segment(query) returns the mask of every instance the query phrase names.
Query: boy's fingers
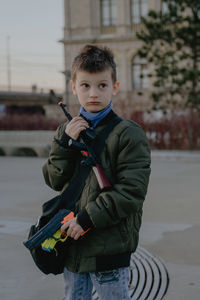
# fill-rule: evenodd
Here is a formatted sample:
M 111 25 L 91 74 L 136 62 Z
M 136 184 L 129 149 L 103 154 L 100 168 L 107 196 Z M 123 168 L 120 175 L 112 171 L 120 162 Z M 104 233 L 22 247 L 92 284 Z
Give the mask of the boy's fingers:
M 76 218 L 75 218 L 71 220 L 66 222 L 66 223 L 61 226 L 61 232 L 65 232 L 64 231 L 68 234 L 67 235 L 76 240 L 80 237 L 82 232 L 84 232 L 80 225 L 79 226 L 76 222 Z
M 74 124 L 72 125 L 77 124 L 86 124 L 84 125 L 89 126 L 87 121 L 85 120 L 81 117 L 76 117 L 72 119 L 69 123 L 70 125 Z
M 85 121 L 82 117 L 78 116 L 74 117 L 70 122 L 80 120 L 84 120 Z
M 72 138 L 76 140 L 78 137 L 81 131 L 85 130 L 85 129 L 89 128 L 89 124 L 84 119 L 80 117 L 76 117 L 72 119 L 68 125 L 67 125 L 65 130 L 66 134 L 67 134 Z
M 68 236 L 73 237 L 73 228 L 68 227 L 67 234 Z
M 69 226 L 69 222 L 66 222 L 66 223 L 62 225 L 60 229 L 62 233 L 63 232 L 66 231 L 66 230 Z
M 71 238 L 74 238 L 77 233 L 75 230 L 70 230 L 69 235 Z
M 75 237 L 74 235 L 74 240 L 78 240 L 79 236 L 80 238 L 80 233 L 76 233 Z

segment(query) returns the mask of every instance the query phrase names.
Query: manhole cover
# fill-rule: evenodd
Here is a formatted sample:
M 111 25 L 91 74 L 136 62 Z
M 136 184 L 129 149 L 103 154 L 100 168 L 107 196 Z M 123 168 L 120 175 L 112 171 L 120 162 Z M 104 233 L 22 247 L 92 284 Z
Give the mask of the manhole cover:
M 145 249 L 141 247 L 138 247 L 136 252 L 131 256 L 130 272 L 129 291 L 131 299 L 138 300 L 162 300 L 167 291 L 169 283 L 169 278 L 167 270 L 162 261 L 154 256 L 149 252 Z M 99 299 L 96 291 L 93 291 L 93 300 L 97 300 Z

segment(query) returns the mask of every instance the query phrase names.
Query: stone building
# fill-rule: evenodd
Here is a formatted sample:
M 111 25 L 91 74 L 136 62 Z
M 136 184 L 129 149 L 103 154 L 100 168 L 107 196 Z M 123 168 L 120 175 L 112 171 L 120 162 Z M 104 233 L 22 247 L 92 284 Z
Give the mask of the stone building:
M 158 10 L 161 9 L 161 0 L 64 0 L 64 13 L 65 17 L 64 34 L 63 40 L 61 41 L 64 45 L 66 88 L 66 103 L 70 106 L 70 110 L 76 109 L 78 102 L 71 93 L 71 89 L 69 85 L 71 65 L 74 57 L 84 45 L 90 43 L 100 45 L 105 45 L 111 48 L 114 53 L 117 65 L 118 77 L 120 84 L 120 91 L 113 101 L 115 108 L 130 112 L 130 107 L 138 111 L 144 111 L 149 107 L 150 103 L 148 93 L 148 89 L 150 84 L 146 78 L 141 78 L 140 75 L 147 73 L 147 64 L 136 55 L 141 43 L 136 36 L 136 32 L 141 29 L 141 17 L 146 15 L 150 9 Z M 137 95 L 142 91 L 142 96 Z

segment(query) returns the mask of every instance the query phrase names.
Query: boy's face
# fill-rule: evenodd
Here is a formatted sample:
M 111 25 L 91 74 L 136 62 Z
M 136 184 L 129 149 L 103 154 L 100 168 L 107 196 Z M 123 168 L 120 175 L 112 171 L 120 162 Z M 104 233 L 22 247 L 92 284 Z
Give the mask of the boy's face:
M 76 78 L 75 82 L 71 81 L 73 92 L 78 98 L 80 105 L 84 107 L 87 112 L 98 112 L 104 109 L 110 102 L 113 95 L 116 95 L 119 87 L 119 81 L 114 84 L 111 75 L 111 70 L 109 69 L 104 71 L 96 73 L 91 73 L 84 71 L 77 71 Z

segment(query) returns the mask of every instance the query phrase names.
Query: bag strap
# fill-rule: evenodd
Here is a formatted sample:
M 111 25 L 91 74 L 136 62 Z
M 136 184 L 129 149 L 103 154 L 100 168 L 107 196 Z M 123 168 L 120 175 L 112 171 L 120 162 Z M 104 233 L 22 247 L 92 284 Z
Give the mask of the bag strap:
M 63 199 L 64 208 L 71 210 L 74 210 L 76 202 L 80 199 L 81 194 L 85 185 L 85 181 L 87 178 L 92 168 L 92 166 L 87 166 L 84 164 L 80 164 L 78 174 L 72 178 L 70 184 L 66 190 L 61 194 L 61 198 Z M 114 113 L 114 116 L 109 122 L 106 126 L 99 134 L 95 140 L 92 146 L 93 149 L 98 159 L 99 159 L 100 155 L 103 150 L 105 143 L 106 140 L 108 136 L 113 129 L 122 119 L 116 115 Z
M 58 210 L 63 208 L 74 211 L 77 201 L 79 200 L 85 185 L 85 181 L 87 178 L 93 166 L 88 166 L 84 164 L 80 164 L 79 169 L 76 173 L 72 178 L 67 188 L 59 195 L 48 201 L 43 204 L 43 217 L 49 216 L 53 216 Z M 112 112 L 111 117 L 108 122 L 106 126 L 99 134 L 95 140 L 92 146 L 98 158 L 103 150 L 106 140 L 108 136 L 113 129 L 122 119 Z
M 111 132 L 118 123 L 122 121 L 122 119 L 118 116 L 115 114 L 114 113 L 114 117 L 110 120 L 106 126 L 100 133 L 94 141 L 92 146 L 96 155 L 98 159 L 100 159 L 100 155 L 103 150 L 107 138 Z

